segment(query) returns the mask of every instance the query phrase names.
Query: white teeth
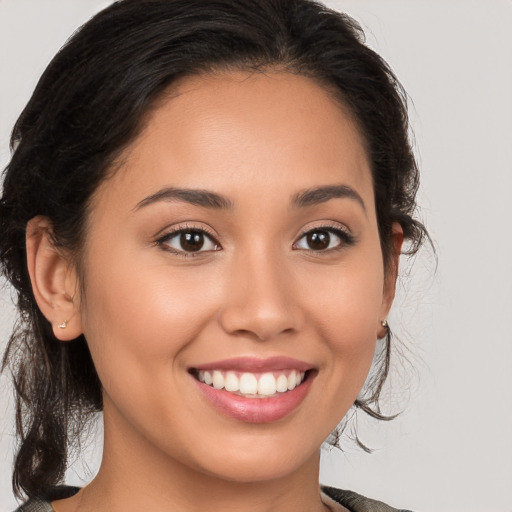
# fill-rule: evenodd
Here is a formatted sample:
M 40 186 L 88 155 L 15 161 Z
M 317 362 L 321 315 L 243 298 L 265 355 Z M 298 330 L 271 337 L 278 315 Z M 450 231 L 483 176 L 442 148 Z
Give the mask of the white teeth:
M 220 371 L 215 370 L 213 373 L 212 381 L 213 385 L 213 387 L 217 389 L 221 389 L 224 388 L 224 377 Z
M 276 393 L 276 379 L 272 373 L 264 373 L 260 378 L 258 384 L 258 394 L 266 396 L 272 395 Z
M 288 377 L 287 382 L 287 386 L 288 390 L 293 390 L 296 386 L 296 372 L 293 370 Z
M 258 389 L 258 382 L 254 374 L 248 373 L 244 373 L 240 378 L 240 392 L 245 395 L 246 394 L 256 394 Z
M 262 398 L 272 396 L 278 393 L 282 393 L 293 390 L 303 382 L 305 376 L 304 372 L 293 370 L 285 373 L 271 372 L 256 375 L 249 372 L 242 373 L 241 377 L 234 371 L 229 371 L 225 372 L 221 370 L 205 371 L 201 370 L 197 372 L 197 380 L 218 389 L 225 389 L 226 391 L 235 393 L 252 398 Z
M 224 385 L 225 389 L 230 392 L 239 391 L 240 387 L 239 380 L 235 373 L 229 371 L 226 375 Z
M 287 383 L 288 385 L 288 380 L 286 376 L 287 375 L 282 374 L 277 378 L 276 385 L 276 391 L 279 392 L 284 392 L 288 390 Z

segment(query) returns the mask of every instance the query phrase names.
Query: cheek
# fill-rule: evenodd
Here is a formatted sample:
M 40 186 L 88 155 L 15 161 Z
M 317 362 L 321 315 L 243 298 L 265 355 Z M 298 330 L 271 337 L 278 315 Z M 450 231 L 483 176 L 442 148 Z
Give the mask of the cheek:
M 315 285 L 308 288 L 309 301 L 317 316 L 319 326 L 326 332 L 326 337 L 336 345 L 335 340 L 353 340 L 354 347 L 357 351 L 358 340 L 376 339 L 378 321 L 383 299 L 383 276 L 381 260 L 371 261 L 365 263 L 348 264 L 339 268 L 339 272 L 330 272 L 323 275 L 317 272 Z
M 383 269 L 379 251 L 369 251 L 368 254 L 353 260 L 349 260 L 334 273 L 332 269 L 316 273 L 316 284 L 308 289 L 309 316 L 316 319 L 316 325 L 324 345 L 330 356 L 326 363 L 326 369 L 332 377 L 330 381 L 340 394 L 349 397 L 357 395 L 365 380 L 372 361 L 377 339 L 377 332 L 383 296 Z
M 86 283 L 86 302 L 82 310 L 84 333 L 87 340 L 100 378 L 106 388 L 106 379 L 121 381 L 128 375 L 131 380 L 140 380 L 141 390 L 148 385 L 147 374 L 170 369 L 161 362 L 166 361 L 172 366 L 179 366 L 181 353 L 203 328 L 203 324 L 215 309 L 216 298 L 214 289 L 206 286 L 200 272 L 171 272 L 165 264 L 147 265 L 142 259 L 135 268 L 132 259 L 112 252 L 108 258 L 90 258 Z

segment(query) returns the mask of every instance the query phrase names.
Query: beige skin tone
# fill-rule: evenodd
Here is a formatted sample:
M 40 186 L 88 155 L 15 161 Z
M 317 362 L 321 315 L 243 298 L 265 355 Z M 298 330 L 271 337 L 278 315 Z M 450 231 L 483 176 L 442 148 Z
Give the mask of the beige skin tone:
M 319 447 L 356 399 L 370 367 L 377 338 L 384 336 L 381 320 L 387 317 L 394 295 L 397 256 L 385 270 L 379 240 L 370 170 L 361 137 L 349 113 L 323 88 L 309 78 L 271 71 L 265 74 L 225 73 L 183 79 L 154 111 L 141 135 L 124 153 L 119 171 L 101 185 L 93 198 L 82 259 L 85 270 L 84 282 L 79 282 L 72 259 L 51 245 L 49 220 L 38 216 L 29 223 L 27 243 L 29 269 L 37 302 L 60 340 L 69 341 L 84 332 L 103 386 L 105 437 L 103 462 L 96 478 L 75 497 L 53 503 L 56 511 L 187 511 L 214 510 L 246 512 L 344 510 L 321 495 L 318 485 Z M 199 394 L 187 369 L 202 364 L 238 356 L 288 356 L 308 362 L 319 371 L 305 399 L 293 412 L 279 421 L 262 424 L 245 423 L 223 415 Z M 165 198 L 138 208 L 142 200 L 167 187 L 208 190 L 228 198 L 231 208 L 211 208 Z M 335 198 L 306 206 L 293 205 L 293 197 L 303 191 L 329 185 L 350 186 L 360 197 Z M 172 229 L 207 229 L 204 250 L 185 256 L 178 236 L 155 242 Z M 356 240 L 352 245 L 331 232 L 329 249 L 315 251 L 309 247 L 304 233 L 335 228 L 346 231 Z M 396 224 L 393 235 L 397 255 L 404 236 Z M 67 319 L 66 329 L 57 326 Z

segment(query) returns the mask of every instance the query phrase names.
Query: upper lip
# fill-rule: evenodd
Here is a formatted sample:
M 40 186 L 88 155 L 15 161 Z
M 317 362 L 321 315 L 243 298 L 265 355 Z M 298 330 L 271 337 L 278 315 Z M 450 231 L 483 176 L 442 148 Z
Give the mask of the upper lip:
M 279 356 L 267 358 L 260 358 L 249 356 L 243 356 L 202 364 L 194 367 L 195 370 L 231 370 L 251 372 L 255 372 L 274 371 L 288 369 L 293 369 L 306 372 L 314 367 L 309 363 L 292 358 L 283 356 Z

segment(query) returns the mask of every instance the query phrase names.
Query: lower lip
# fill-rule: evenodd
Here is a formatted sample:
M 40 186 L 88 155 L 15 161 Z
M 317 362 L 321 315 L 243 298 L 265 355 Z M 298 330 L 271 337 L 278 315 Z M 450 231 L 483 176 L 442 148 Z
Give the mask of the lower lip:
M 193 377 L 203 395 L 212 404 L 221 412 L 226 415 L 237 420 L 249 423 L 269 423 L 282 419 L 296 409 L 301 403 L 310 389 L 314 376 L 309 374 L 307 379 L 303 381 L 300 385 L 292 390 L 274 397 L 264 398 L 248 398 L 231 393 L 223 389 L 216 389 L 197 380 Z

